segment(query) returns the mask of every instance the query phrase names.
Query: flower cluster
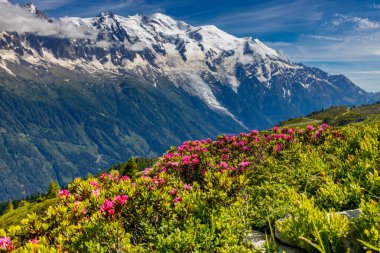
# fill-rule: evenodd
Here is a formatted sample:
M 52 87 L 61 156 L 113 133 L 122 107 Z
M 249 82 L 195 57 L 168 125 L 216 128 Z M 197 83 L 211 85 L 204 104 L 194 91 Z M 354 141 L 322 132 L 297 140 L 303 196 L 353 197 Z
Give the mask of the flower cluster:
M 107 214 L 105 215 L 111 216 L 115 215 L 117 209 L 122 207 L 127 202 L 128 198 L 128 196 L 126 195 L 118 195 L 113 199 L 106 199 L 102 205 L 100 206 L 100 210 L 101 212 Z
M 64 189 L 65 190 L 60 190 L 59 193 L 60 198 L 64 199 L 70 197 L 70 192 L 68 190 Z
M 13 246 L 10 238 L 6 236 L 2 237 L 0 237 L 0 249 L 4 250 L 9 251 L 13 249 Z

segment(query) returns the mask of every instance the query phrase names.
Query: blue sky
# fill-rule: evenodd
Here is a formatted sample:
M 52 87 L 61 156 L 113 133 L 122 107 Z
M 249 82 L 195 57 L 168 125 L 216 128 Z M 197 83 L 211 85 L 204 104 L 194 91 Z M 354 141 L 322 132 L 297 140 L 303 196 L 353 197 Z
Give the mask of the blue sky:
M 155 0 L 110 0 L 106 1 L 96 0 L 37 0 L 33 2 L 52 17 L 73 16 L 88 17 L 97 15 L 101 11 L 109 10 L 121 15 L 132 15 L 138 13 L 144 15 L 160 12 L 194 25 L 213 24 L 226 31 L 239 37 L 250 36 L 257 38 L 283 53 L 293 61 L 319 67 L 332 74 L 344 74 L 367 91 L 380 91 L 380 0 L 369 1 L 365 0 L 276 0 L 270 1 L 250 0 Z M 24 4 L 26 1 L 12 0 L 10 2 Z

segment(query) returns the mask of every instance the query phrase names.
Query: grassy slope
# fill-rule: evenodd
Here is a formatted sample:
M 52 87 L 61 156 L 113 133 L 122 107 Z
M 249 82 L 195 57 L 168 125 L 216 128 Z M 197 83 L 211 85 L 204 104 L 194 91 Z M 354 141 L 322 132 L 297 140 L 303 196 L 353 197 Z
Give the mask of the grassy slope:
M 296 127 L 302 127 L 309 124 L 318 124 L 324 122 L 330 125 L 335 126 L 342 126 L 351 123 L 363 122 L 364 120 L 371 121 L 379 119 L 380 115 L 380 102 L 375 104 L 356 107 L 351 108 L 343 106 L 338 106 L 329 108 L 323 111 L 313 113 L 304 117 L 300 118 L 291 119 L 280 123 L 281 126 Z
M 43 213 L 46 209 L 47 211 L 48 207 L 54 205 L 59 200 L 55 198 L 53 199 L 48 199 L 43 201 L 39 203 L 32 203 L 27 205 L 8 212 L 6 213 L 2 216 L 0 216 L 0 228 L 6 228 L 10 226 L 19 224 L 22 219 L 26 218 L 28 214 L 36 213 L 38 214 Z
M 380 103 L 363 106 L 354 108 L 350 108 L 342 106 L 338 107 L 332 107 L 321 112 L 317 112 L 301 118 L 291 119 L 280 124 L 281 126 L 294 127 L 304 127 L 305 125 L 318 124 L 324 121 L 332 125 L 339 126 L 345 125 L 350 123 L 366 121 L 372 121 L 380 118 Z M 5 228 L 18 223 L 29 214 L 35 212 L 40 213 L 47 209 L 49 206 L 54 204 L 58 200 L 54 199 L 49 199 L 39 203 L 33 203 L 23 207 L 18 208 L 1 216 L 0 217 L 0 228 Z M 137 159 L 139 165 L 142 162 Z

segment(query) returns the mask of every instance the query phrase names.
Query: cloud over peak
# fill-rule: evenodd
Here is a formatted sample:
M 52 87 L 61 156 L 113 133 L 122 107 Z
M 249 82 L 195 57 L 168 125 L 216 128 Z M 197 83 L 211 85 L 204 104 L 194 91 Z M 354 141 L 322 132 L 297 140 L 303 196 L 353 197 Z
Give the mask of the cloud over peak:
M 89 32 L 85 29 L 77 27 L 63 19 L 59 19 L 52 23 L 45 19 L 40 18 L 33 14 L 27 11 L 19 5 L 15 5 L 10 3 L 5 0 L 0 0 L 0 32 L 16 32 L 21 34 L 28 33 L 34 33 L 41 36 L 66 37 L 71 38 L 83 38 L 89 36 Z

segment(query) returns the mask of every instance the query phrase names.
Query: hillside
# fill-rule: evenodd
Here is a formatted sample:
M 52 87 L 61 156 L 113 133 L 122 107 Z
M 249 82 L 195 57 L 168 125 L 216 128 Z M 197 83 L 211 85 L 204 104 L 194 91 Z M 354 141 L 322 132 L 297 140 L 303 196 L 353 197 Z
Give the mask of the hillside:
M 350 123 L 355 123 L 373 120 L 371 121 L 379 120 L 380 114 L 380 103 L 368 105 L 363 105 L 358 107 L 336 106 L 331 107 L 321 111 L 314 112 L 304 117 L 291 119 L 289 120 L 280 122 L 280 125 L 290 127 L 303 126 L 309 124 L 327 123 L 332 126 L 342 126 L 346 125 Z
M 0 241 L 5 249 L 23 252 L 39 248 L 43 252 L 67 251 L 73 252 L 258 252 L 246 238 L 252 229 L 269 231 L 274 225 L 289 242 L 309 252 L 346 252 L 352 245 L 351 252 L 361 252 L 366 247 L 379 247 L 380 217 L 379 189 L 380 149 L 380 121 L 372 121 L 348 125 L 338 129 L 325 125 L 310 125 L 305 128 L 274 128 L 265 135 L 255 131 L 234 136 L 221 135 L 215 140 L 188 141 L 170 150 L 158 160 L 152 168 L 146 169 L 143 175 L 133 180 L 114 171 L 84 180 L 78 178 L 70 184 L 67 190 L 61 190 L 59 203 L 51 207 L 43 214 L 32 215 L 22 221 L 21 226 L 12 227 L 0 232 Z M 350 222 L 346 216 L 335 212 L 356 208 L 361 208 L 361 215 Z M 269 240 L 265 252 L 276 252 L 276 246 Z M 355 244 L 359 238 L 364 244 Z

